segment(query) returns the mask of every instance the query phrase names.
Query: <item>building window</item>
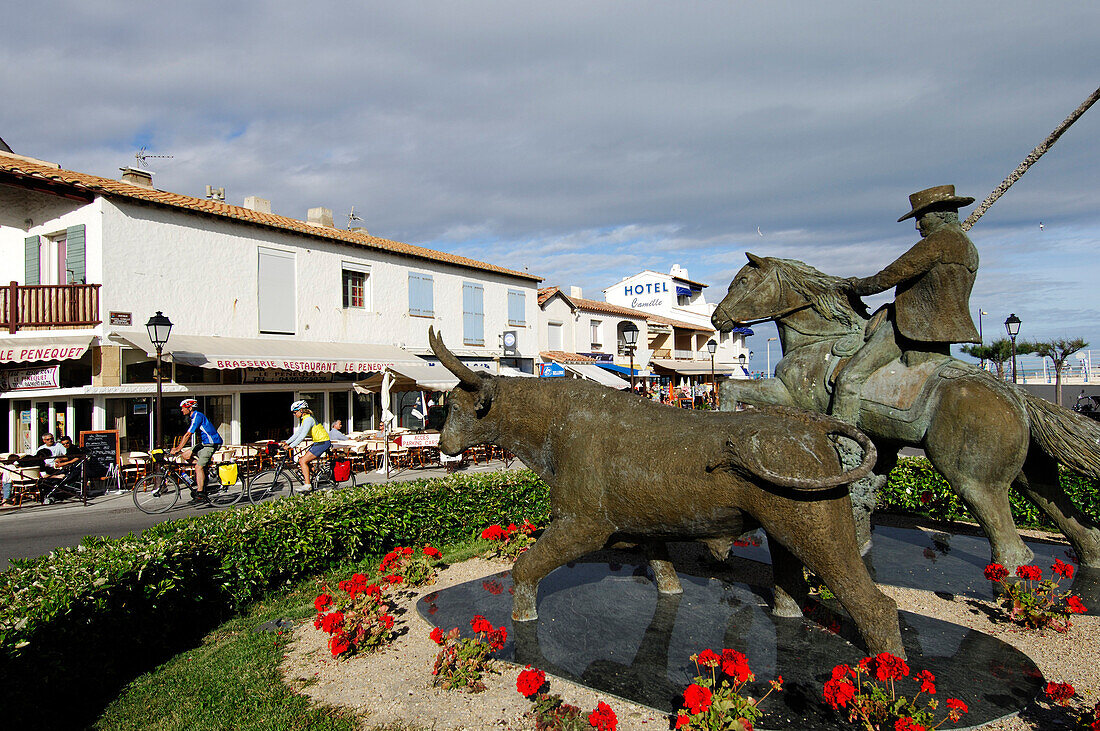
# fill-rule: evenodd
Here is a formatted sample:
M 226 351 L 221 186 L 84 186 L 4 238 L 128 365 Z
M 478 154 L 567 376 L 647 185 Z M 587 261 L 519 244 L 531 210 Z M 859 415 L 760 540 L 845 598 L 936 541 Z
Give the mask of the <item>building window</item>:
M 481 285 L 469 282 L 463 282 L 463 345 L 478 346 L 484 346 L 484 291 Z
M 432 275 L 410 271 L 408 280 L 409 300 L 409 314 L 415 316 L 434 317 L 433 290 L 433 280 Z
M 342 303 L 344 309 L 354 308 L 359 309 L 369 308 L 369 271 L 364 268 L 344 263 L 342 270 Z
M 25 239 L 25 255 L 24 284 L 36 284 L 53 285 L 77 283 L 82 284 L 86 282 L 85 261 L 85 225 L 80 225 L 67 228 L 64 232 L 48 236 L 30 236 Z
M 523 291 L 515 290 L 508 290 L 508 326 L 525 326 L 525 295 Z
M 555 351 L 559 351 L 563 350 L 562 341 L 562 323 L 556 322 L 548 322 L 547 343 L 548 350 Z
M 601 321 L 592 319 L 594 320 L 590 320 L 591 342 L 591 346 L 592 350 L 599 350 L 602 348 L 601 327 Z
M 685 306 L 689 305 L 691 298 L 689 294 L 677 294 L 677 306 Z
M 258 247 L 258 311 L 259 329 L 261 333 L 296 334 L 296 310 L 295 257 L 293 253 L 274 249 Z

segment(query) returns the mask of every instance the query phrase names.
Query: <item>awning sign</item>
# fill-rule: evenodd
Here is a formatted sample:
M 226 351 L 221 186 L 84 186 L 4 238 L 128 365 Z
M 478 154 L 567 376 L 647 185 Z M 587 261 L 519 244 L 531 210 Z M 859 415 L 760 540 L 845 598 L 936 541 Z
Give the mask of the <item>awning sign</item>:
M 325 383 L 332 382 L 334 376 L 330 373 L 303 372 L 294 372 L 272 368 L 268 369 L 245 369 L 243 379 L 245 383 L 301 383 L 306 382 Z
M 38 347 L 6 348 L 0 349 L 0 363 L 17 363 L 42 360 L 57 360 L 78 359 L 87 351 L 87 345 L 82 346 L 60 347 Z
M 310 373 L 365 373 L 382 371 L 394 362 L 366 361 L 316 360 L 250 359 L 214 359 L 198 364 L 208 368 L 225 369 L 247 368 L 254 369 L 276 369 Z
M 549 363 L 539 364 L 539 377 L 565 377 L 565 368 L 559 363 Z
M 60 365 L 54 365 L 40 368 L 31 368 L 9 369 L 0 372 L 0 391 L 11 391 L 34 390 L 58 388 Z

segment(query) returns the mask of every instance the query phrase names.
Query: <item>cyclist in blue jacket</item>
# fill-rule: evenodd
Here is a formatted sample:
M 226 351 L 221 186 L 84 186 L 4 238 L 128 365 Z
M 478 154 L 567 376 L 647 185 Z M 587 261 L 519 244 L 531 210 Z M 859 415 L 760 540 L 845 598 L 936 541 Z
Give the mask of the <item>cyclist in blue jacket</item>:
M 212 423 L 203 413 L 197 410 L 198 403 L 196 399 L 188 398 L 179 403 L 182 415 L 190 420 L 189 427 L 186 433 L 180 437 L 171 453 L 176 454 L 184 450 L 184 461 L 194 461 L 196 465 L 194 469 L 195 488 L 192 494 L 192 502 L 199 504 L 210 504 L 205 490 L 206 468 L 215 452 L 222 446 L 223 440 Z M 197 435 L 199 443 L 185 450 L 184 444 L 191 439 L 192 435 Z

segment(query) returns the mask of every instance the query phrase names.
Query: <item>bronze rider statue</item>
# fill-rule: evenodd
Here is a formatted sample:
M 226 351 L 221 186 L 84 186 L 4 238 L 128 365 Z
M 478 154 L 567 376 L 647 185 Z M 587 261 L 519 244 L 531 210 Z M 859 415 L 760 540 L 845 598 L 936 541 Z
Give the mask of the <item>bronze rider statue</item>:
M 979 337 L 970 315 L 969 300 L 979 263 L 978 252 L 959 224 L 958 209 L 973 204 L 974 198 L 956 196 L 954 185 L 942 185 L 920 191 L 909 196 L 912 210 L 897 220 L 916 218 L 916 227 L 922 238 L 898 259 L 872 277 L 846 279 L 848 292 L 857 296 L 869 296 L 896 286 L 894 302 L 887 307 L 889 322 L 871 325 L 864 344 L 839 372 L 830 410 L 831 415 L 852 424 L 858 424 L 861 405 L 860 393 L 863 383 L 873 372 L 902 355 L 907 366 L 916 366 L 936 356 L 950 356 L 951 343 L 979 343 Z

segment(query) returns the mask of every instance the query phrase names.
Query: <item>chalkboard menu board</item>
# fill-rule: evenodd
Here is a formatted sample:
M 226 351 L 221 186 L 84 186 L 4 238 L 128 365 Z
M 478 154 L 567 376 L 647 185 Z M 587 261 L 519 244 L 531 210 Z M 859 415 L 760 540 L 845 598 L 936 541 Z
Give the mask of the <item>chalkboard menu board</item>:
M 86 453 L 86 478 L 91 479 L 104 478 L 111 474 L 117 474 L 117 470 L 112 471 L 119 463 L 119 433 L 116 429 L 105 431 L 83 431 L 79 433 L 80 445 Z

